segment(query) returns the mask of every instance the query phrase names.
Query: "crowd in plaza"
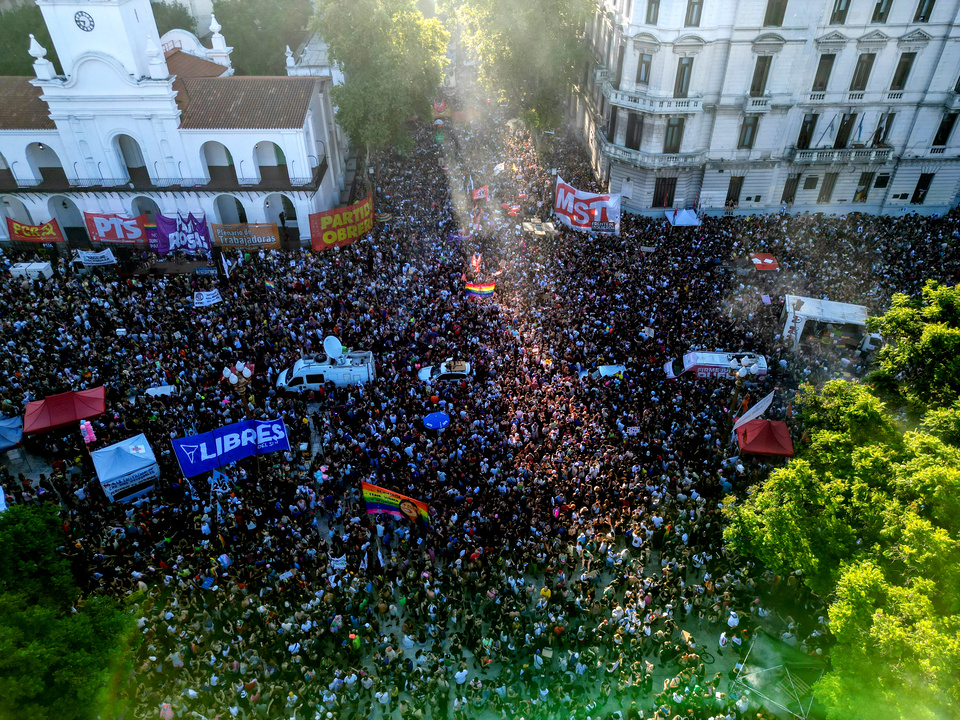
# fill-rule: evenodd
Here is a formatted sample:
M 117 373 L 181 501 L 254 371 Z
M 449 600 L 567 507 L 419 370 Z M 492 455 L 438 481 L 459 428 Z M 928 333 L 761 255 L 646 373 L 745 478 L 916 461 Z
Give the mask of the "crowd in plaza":
M 493 115 L 448 131 L 442 144 L 428 128 L 417 128 L 415 150 L 377 162 L 376 208 L 393 216 L 362 241 L 322 253 L 267 251 L 236 257 L 229 278 L 121 276 L 108 272 L 2 281 L 0 387 L 4 415 L 20 415 L 26 402 L 68 390 L 107 385 L 107 413 L 93 421 L 99 447 L 143 432 L 156 451 L 162 474 L 155 491 L 132 503 L 109 503 L 99 489 L 84 442 L 73 429 L 30 439 L 27 447 L 54 467 L 38 484 L 7 476 L 2 483 L 11 503 L 61 503 L 66 551 L 85 594 L 109 592 L 138 610 L 141 639 L 128 689 L 133 718 L 520 718 L 768 718 L 770 713 L 731 682 L 755 632 L 765 626 L 811 655 L 824 655 L 830 641 L 819 608 L 794 577 L 781 578 L 724 550 L 720 512 L 726 493 L 742 491 L 770 462 L 739 459 L 729 441 L 734 386 L 727 378 L 665 380 L 662 364 L 692 349 L 761 352 L 771 371 L 743 388 L 755 399 L 777 389 L 768 417 L 784 419 L 798 383 L 864 370 L 824 356 L 795 356 L 777 337 L 778 300 L 786 291 L 885 308 L 893 292 L 916 293 L 925 278 L 956 281 L 958 217 L 707 216 L 700 227 L 672 228 L 661 218 L 624 216 L 620 236 L 588 236 L 559 228 L 556 237 L 522 233 L 522 218 L 549 216 L 556 173 L 583 190 L 600 190 L 574 141 L 544 136 L 539 142 Z M 204 478 L 183 478 L 169 441 L 250 417 L 286 419 L 292 449 L 225 467 L 231 490 L 214 498 Z M 328 334 L 349 348 L 374 351 L 376 382 L 293 396 L 276 391 L 276 377 L 302 356 L 317 354 Z M 430 524 L 366 514 L 361 480 L 428 503 Z M 471 362 L 471 377 L 427 384 L 416 373 L 451 357 Z M 257 369 L 246 398 L 223 380 L 222 369 L 242 359 Z M 772 252 L 781 266 L 777 273 L 737 274 L 749 252 Z M 773 626 L 778 596 L 809 612 Z M 195 310 L 193 291 L 219 288 L 223 303 Z M 464 282 L 497 282 L 492 298 L 468 298 Z M 425 429 L 422 417 L 437 410 L 452 418 L 444 432 Z M 627 367 L 609 378 L 591 372 L 603 364 Z M 148 397 L 145 389 L 176 385 L 174 395 Z M 485 184 L 491 199 L 475 204 L 471 191 Z

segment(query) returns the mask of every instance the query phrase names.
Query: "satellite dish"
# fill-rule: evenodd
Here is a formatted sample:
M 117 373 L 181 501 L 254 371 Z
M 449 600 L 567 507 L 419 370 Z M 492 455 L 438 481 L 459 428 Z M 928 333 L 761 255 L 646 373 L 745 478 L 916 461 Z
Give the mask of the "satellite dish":
M 323 342 L 323 346 L 328 358 L 334 360 L 339 358 L 342 353 L 342 345 L 338 338 L 334 336 L 327 336 Z

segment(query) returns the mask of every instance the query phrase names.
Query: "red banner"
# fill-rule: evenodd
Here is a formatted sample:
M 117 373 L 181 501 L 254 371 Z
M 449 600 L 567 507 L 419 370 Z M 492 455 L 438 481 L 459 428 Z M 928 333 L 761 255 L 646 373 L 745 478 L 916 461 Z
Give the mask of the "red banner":
M 473 200 L 485 199 L 489 198 L 489 188 L 487 184 L 477 189 L 473 190 L 472 195 Z
M 8 231 L 11 241 L 18 241 L 42 243 L 64 243 L 65 239 L 55 218 L 39 226 L 27 225 L 6 218 Z
M 310 215 L 309 220 L 313 251 L 319 251 L 334 247 L 342 247 L 348 245 L 373 230 L 374 222 L 372 191 L 363 200 L 353 205 Z
M 131 245 L 144 245 L 148 244 L 147 216 L 143 214 L 133 219 L 115 214 L 97 214 L 84 212 L 84 218 L 90 239 L 94 242 L 110 244 Z

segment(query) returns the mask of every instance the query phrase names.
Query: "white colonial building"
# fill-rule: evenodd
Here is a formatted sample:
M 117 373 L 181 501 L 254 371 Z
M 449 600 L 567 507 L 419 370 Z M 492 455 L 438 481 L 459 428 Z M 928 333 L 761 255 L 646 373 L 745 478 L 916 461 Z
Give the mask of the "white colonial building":
M 903 211 L 943 212 L 955 204 L 960 183 L 960 133 L 955 128 L 960 106 L 960 0 L 603 0 L 587 34 L 596 59 L 572 97 L 570 112 L 589 149 L 597 174 L 622 195 L 625 209 L 636 213 L 671 207 L 691 207 L 699 200 L 708 211 L 735 203 L 740 212 L 769 211 L 787 205 L 798 211 L 894 213 Z
M 214 17 L 209 49 L 188 31 L 172 30 L 160 38 L 148 0 L 37 0 L 62 66 L 59 72 L 46 57 L 46 50 L 30 38 L 24 38 L 24 50 L 34 57 L 35 77 L 0 77 L 0 240 L 8 235 L 4 216 L 34 226 L 56 218 L 73 244 L 86 241 L 82 212 L 138 215 L 203 213 L 211 223 L 278 222 L 281 212 L 292 239 L 309 240 L 308 214 L 337 207 L 344 184 L 346 141 L 337 130 L 328 92 L 332 78 L 316 75 L 292 77 L 234 77 L 226 40 Z M 288 70 L 293 71 L 292 52 L 287 55 Z

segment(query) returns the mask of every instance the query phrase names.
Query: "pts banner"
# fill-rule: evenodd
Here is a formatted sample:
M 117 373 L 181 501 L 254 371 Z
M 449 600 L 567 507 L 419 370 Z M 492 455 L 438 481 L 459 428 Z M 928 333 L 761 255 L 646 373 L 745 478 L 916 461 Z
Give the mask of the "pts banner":
M 286 430 L 282 417 L 275 420 L 265 421 L 247 420 L 222 427 L 207 433 L 172 440 L 175 453 L 184 475 L 190 477 L 233 463 L 254 455 L 261 455 L 279 451 L 290 451 L 290 446 Z
M 55 218 L 48 222 L 38 226 L 26 225 L 6 218 L 9 236 L 11 241 L 19 241 L 41 243 L 64 243 L 65 239 Z
M 563 224 L 578 231 L 619 235 L 620 225 L 621 197 L 619 194 L 613 195 L 601 195 L 578 190 L 565 182 L 557 175 L 554 213 Z
M 309 217 L 313 251 L 320 251 L 332 247 L 342 247 L 350 244 L 372 230 L 374 225 L 373 202 L 371 192 L 361 201 L 351 206 L 313 214 Z
M 93 242 L 108 244 L 131 245 L 147 245 L 151 239 L 155 237 L 155 225 L 149 224 L 147 216 L 143 214 L 134 218 L 129 218 L 114 214 L 97 214 L 84 212 L 84 218 L 90 238 Z

